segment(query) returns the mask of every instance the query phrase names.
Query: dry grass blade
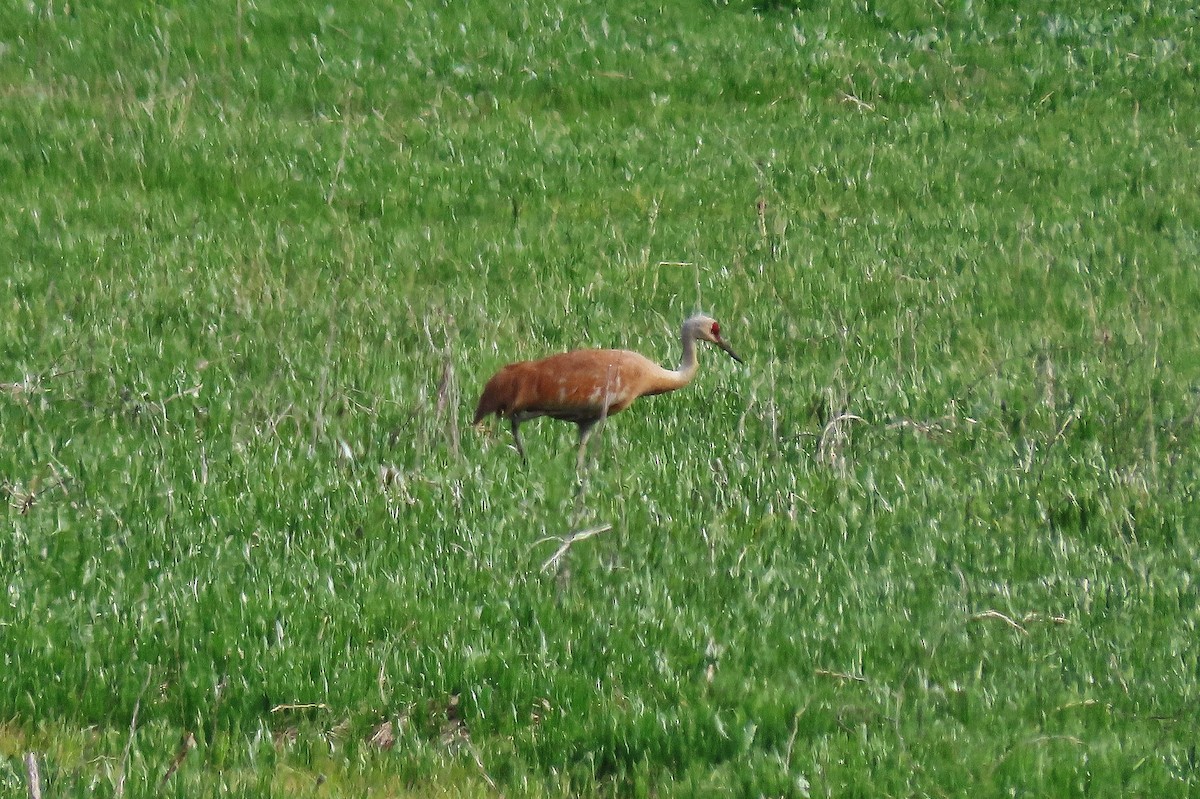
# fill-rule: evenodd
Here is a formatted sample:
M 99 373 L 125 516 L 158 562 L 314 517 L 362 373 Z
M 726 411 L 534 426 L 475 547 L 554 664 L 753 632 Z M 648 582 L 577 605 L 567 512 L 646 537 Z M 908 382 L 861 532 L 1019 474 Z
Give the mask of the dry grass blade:
M 817 451 L 817 461 L 828 466 L 843 466 L 845 460 L 841 453 L 849 439 L 849 435 L 846 431 L 846 422 L 864 422 L 864 418 L 848 412 L 840 414 L 829 421 L 825 426 L 819 439 Z
M 120 799 L 124 794 L 127 770 L 133 744 L 137 729 L 137 723 L 141 701 L 150 683 L 152 674 L 148 674 L 135 703 L 131 717 L 128 737 L 123 752 L 116 781 L 115 796 Z
M 68 493 L 66 487 L 67 478 L 58 473 L 55 468 L 55 478 L 43 486 L 40 475 L 33 478 L 27 488 L 7 483 L 0 486 L 0 490 L 6 491 L 11 499 L 10 506 L 22 515 L 26 515 L 36 505 L 43 495 L 55 488 L 62 488 L 64 495 Z
M 444 428 L 448 446 L 452 455 L 457 459 L 460 455 L 460 439 L 459 424 L 455 418 L 454 409 L 460 405 L 460 393 L 453 360 L 452 337 L 454 318 L 446 314 L 442 314 L 440 330 L 444 343 L 441 347 L 435 342 L 428 314 L 423 321 L 423 331 L 429 349 L 441 357 L 441 370 L 435 393 L 434 417 L 438 424 Z
M 1024 614 L 1021 619 L 1022 623 L 1027 624 L 1034 622 L 1043 622 L 1058 625 L 1070 624 L 1070 619 L 1064 616 L 1060 615 L 1045 614 L 1031 611 Z
M 160 404 L 164 406 L 176 400 L 186 397 L 198 397 L 203 388 L 203 384 L 198 384 L 189 388 L 183 389 L 161 400 Z
M 1029 635 L 1027 629 L 1007 615 L 993 609 L 990 609 L 973 615 L 970 620 L 975 621 L 990 619 L 997 619 L 1003 621 L 1015 630 L 1025 635 Z
M 270 709 L 270 713 L 274 714 L 279 713 L 286 712 L 310 710 L 325 710 L 328 706 L 323 703 L 299 703 L 295 704 L 282 704 L 274 706 Z
M 479 748 L 472 742 L 468 741 L 468 747 L 474 761 L 480 772 L 480 774 L 491 790 L 498 791 L 499 789 L 496 783 L 487 771 L 482 759 Z
M 395 734 L 394 725 L 392 720 L 386 720 L 376 727 L 372 733 L 368 738 L 368 742 L 377 748 L 385 750 L 389 750 L 394 747 L 396 738 Z
M 165 785 L 170 778 L 179 768 L 192 750 L 196 745 L 196 740 L 193 734 L 189 731 L 185 731 L 181 739 L 179 748 L 171 764 L 162 779 L 160 785 Z
M 442 372 L 437 389 L 437 397 L 435 409 L 436 417 L 440 420 L 444 420 L 450 449 L 453 456 L 457 458 L 460 453 L 460 439 L 459 426 L 455 421 L 452 413 L 448 414 L 447 410 L 458 406 L 459 392 L 452 359 L 448 345 L 444 356 Z
M 574 533 L 564 539 L 545 538 L 537 543 L 552 540 L 558 540 L 562 542 L 558 550 L 546 561 L 542 565 L 541 570 L 546 571 L 556 564 L 563 558 L 573 544 L 612 529 L 612 524 L 603 524 Z
M 340 184 L 341 178 L 346 166 L 346 159 L 351 132 L 349 121 L 343 128 L 341 139 L 340 152 L 339 157 L 337 162 L 327 190 L 325 199 L 327 204 L 332 206 L 338 189 Z
M 335 345 L 337 340 L 338 332 L 336 315 L 331 314 L 329 322 L 322 365 L 318 381 L 315 409 L 312 420 L 311 436 L 308 452 L 310 458 L 315 454 L 317 444 L 326 427 L 325 406 L 329 399 L 328 389 Z

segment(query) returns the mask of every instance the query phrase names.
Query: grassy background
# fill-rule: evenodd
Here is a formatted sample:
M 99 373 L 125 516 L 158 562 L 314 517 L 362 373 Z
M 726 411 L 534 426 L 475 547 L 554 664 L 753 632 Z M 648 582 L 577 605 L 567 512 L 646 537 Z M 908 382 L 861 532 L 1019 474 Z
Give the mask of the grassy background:
M 1200 617 L 1197 587 L 1200 192 L 1197 11 L 1186 3 L 912 3 L 563 4 L 70 3 L 14 3 L 0 21 L 0 476 L 7 498 L 0 544 L 0 793 L 25 795 L 24 752 L 38 752 L 47 795 L 176 795 L 621 796 L 1194 795 L 1199 788 Z M 477 390 L 501 363 L 576 346 L 628 346 L 671 364 L 680 320 L 699 306 L 718 317 L 747 367 L 708 351 L 695 385 L 614 418 L 598 438 L 584 500 L 574 499 L 572 428 L 548 421 L 526 426 L 531 466 L 522 469 L 505 436 L 467 429 Z M 543 570 L 563 535 L 611 524 Z

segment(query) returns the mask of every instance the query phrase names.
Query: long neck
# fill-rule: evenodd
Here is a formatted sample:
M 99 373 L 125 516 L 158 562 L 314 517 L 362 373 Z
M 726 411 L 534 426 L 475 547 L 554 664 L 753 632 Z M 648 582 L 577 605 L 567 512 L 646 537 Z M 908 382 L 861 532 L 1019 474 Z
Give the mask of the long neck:
M 682 355 L 679 368 L 675 371 L 681 386 L 690 382 L 694 376 L 698 367 L 695 339 L 685 324 L 682 333 Z
M 678 370 L 671 370 L 656 366 L 654 377 L 650 378 L 641 390 L 641 395 L 648 395 L 661 394 L 679 389 L 689 384 L 697 371 L 696 346 L 694 338 L 690 335 L 685 326 L 682 338 L 683 353 Z

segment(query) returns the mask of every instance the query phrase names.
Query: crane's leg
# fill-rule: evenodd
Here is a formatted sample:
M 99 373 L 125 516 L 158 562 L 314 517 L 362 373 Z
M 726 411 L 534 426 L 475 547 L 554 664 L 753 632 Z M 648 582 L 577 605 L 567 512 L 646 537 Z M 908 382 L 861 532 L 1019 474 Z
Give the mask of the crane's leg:
M 596 423 L 592 422 L 579 423 L 579 435 L 576 468 L 575 497 L 575 514 L 578 518 L 582 510 L 587 476 L 585 472 L 587 443 Z
M 514 416 L 511 420 L 511 429 L 515 444 L 523 464 L 527 465 L 527 458 L 519 434 L 519 426 L 520 422 Z
M 581 480 L 586 458 L 586 449 L 588 441 L 596 423 L 594 422 L 587 422 L 585 423 L 579 423 L 579 434 L 577 460 L 577 475 Z

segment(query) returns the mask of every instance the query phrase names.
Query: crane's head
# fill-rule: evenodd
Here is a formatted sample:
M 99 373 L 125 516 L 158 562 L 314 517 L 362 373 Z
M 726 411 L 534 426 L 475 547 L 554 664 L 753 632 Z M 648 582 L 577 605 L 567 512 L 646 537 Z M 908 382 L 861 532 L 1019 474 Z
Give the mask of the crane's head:
M 685 338 L 690 337 L 696 340 L 702 340 L 715 344 L 724 351 L 738 363 L 744 363 L 722 336 L 720 326 L 716 320 L 704 315 L 696 315 L 685 321 L 683 333 Z

